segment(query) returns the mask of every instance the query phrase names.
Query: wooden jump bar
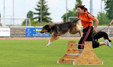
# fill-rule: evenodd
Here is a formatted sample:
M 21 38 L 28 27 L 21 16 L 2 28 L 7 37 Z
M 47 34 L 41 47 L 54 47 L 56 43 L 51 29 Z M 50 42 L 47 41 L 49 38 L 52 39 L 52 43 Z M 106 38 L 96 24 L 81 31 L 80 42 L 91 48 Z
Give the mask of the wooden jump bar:
M 74 61 L 76 59 L 62 59 L 65 60 Z
M 84 49 L 67 49 L 70 50 L 76 50 L 79 51 Z
M 68 55 L 81 55 L 79 54 L 65 54 Z
M 85 45 L 83 44 L 71 44 L 71 46 L 74 45 Z

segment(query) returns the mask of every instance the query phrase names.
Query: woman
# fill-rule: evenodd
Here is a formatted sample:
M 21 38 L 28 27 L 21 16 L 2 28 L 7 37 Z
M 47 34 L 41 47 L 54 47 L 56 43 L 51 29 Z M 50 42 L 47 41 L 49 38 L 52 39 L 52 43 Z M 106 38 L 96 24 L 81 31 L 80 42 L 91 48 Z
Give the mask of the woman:
M 98 46 L 104 45 L 109 46 L 111 48 L 112 47 L 108 40 L 105 40 L 105 42 L 96 42 L 93 37 L 93 32 L 96 33 L 96 29 L 98 25 L 98 21 L 99 23 L 98 19 L 87 11 L 87 7 L 86 9 L 84 5 L 79 5 L 77 6 L 78 14 L 78 18 L 81 18 L 81 20 L 83 27 L 83 35 L 80 40 L 79 43 L 80 44 L 83 44 L 81 45 L 79 45 L 78 48 L 79 49 L 83 49 L 84 45 L 83 47 L 84 42 L 87 41 L 92 41 L 93 48 L 100 47 Z M 92 21 L 96 22 L 95 23 L 94 28 L 93 27 L 93 22 Z

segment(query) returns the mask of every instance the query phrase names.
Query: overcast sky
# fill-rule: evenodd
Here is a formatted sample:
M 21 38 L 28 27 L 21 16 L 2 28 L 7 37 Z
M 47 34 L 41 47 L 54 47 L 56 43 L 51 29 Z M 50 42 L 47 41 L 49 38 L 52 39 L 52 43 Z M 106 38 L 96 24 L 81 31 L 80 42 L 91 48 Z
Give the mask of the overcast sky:
M 62 22 L 61 16 L 66 12 L 66 0 L 46 0 L 49 7 L 50 8 L 49 11 L 51 13 L 50 17 L 51 17 L 53 22 Z M 17 17 L 26 17 L 27 12 L 30 10 L 35 12 L 34 7 L 36 7 L 36 5 L 39 0 L 14 0 L 14 3 L 15 3 L 14 6 L 14 16 Z M 13 15 L 12 9 L 13 5 L 12 7 L 12 2 L 13 0 L 5 0 L 5 13 L 5 17 L 12 17 Z M 98 13 L 100 10 L 101 12 L 101 0 L 93 0 L 93 13 L 96 17 Z M 67 0 L 68 2 L 68 8 L 69 10 L 73 10 L 74 6 L 75 6 L 76 0 Z M 81 0 L 83 1 L 83 5 L 85 5 L 88 9 L 89 11 L 90 5 L 90 0 Z M 0 0 L 0 12 L 3 18 L 3 2 L 4 0 Z M 102 6 L 103 8 L 102 9 L 104 10 L 104 6 L 105 8 L 104 3 L 105 2 L 102 2 Z

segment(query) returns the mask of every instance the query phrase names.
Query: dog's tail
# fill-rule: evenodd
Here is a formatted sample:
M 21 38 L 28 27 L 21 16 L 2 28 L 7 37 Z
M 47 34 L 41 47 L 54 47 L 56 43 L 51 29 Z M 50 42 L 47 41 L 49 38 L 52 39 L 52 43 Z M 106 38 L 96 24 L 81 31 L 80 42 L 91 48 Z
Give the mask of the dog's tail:
M 82 26 L 80 17 L 79 19 L 72 21 L 75 23 L 77 23 L 81 28 Z
M 75 23 L 77 23 L 77 21 L 81 20 L 80 17 L 79 19 L 72 21 Z

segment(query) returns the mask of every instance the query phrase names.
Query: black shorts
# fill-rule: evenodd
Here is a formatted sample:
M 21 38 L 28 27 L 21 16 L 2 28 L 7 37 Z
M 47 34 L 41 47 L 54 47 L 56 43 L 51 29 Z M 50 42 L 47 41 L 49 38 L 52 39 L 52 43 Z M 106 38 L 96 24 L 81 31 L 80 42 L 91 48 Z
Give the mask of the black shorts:
M 92 41 L 92 44 L 93 48 L 99 47 L 99 42 L 98 42 L 94 40 L 93 31 L 93 27 L 90 28 L 90 31 L 88 26 L 87 28 L 83 29 L 83 35 L 80 40 L 79 43 L 80 44 L 85 44 L 84 43 L 83 41 Z M 82 49 L 84 48 L 84 45 L 83 48 L 80 46 L 82 45 L 80 45 L 78 47 L 78 49 Z M 88 36 L 87 33 L 89 29 L 89 34 Z M 87 35 L 87 38 L 86 36 Z

